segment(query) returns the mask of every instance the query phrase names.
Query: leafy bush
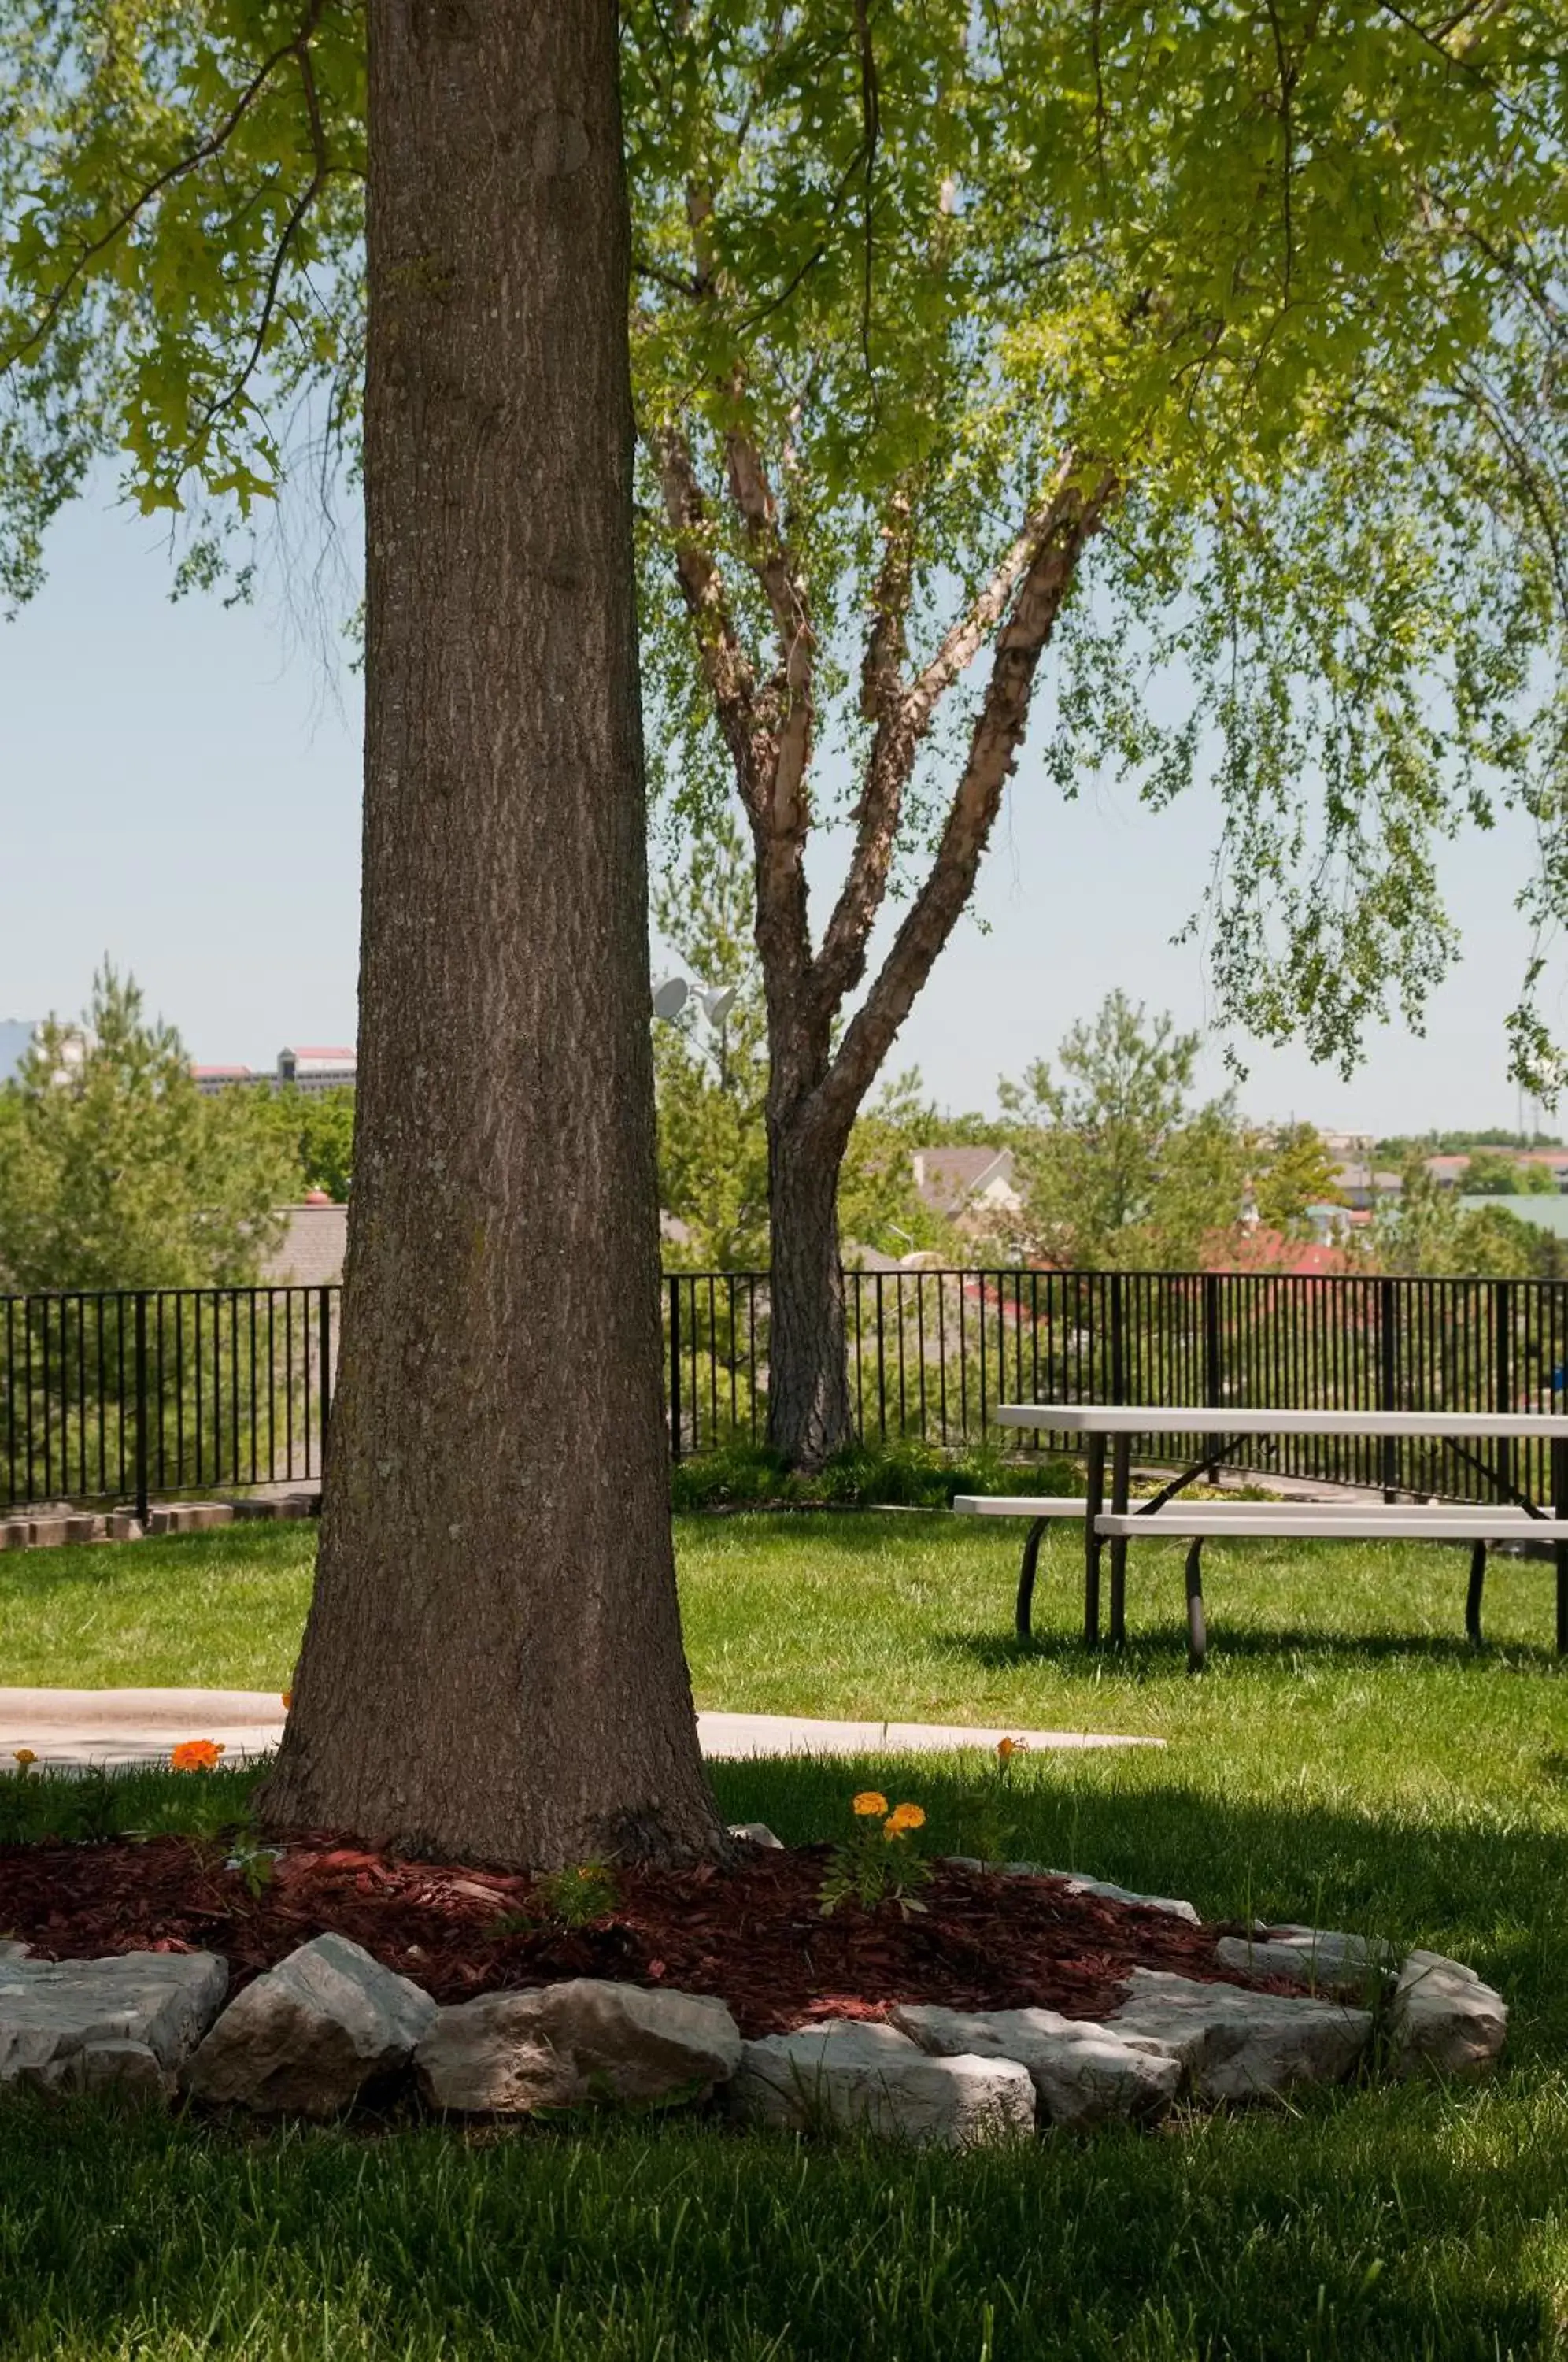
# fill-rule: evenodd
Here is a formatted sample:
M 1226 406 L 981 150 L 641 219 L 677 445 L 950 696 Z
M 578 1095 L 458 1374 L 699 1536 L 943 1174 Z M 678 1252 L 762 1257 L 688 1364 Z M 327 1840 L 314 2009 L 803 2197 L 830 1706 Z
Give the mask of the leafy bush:
M 1071 1460 L 1041 1454 L 1023 1463 L 976 1450 L 957 1459 L 917 1440 L 882 1445 L 856 1443 L 811 1475 L 790 1470 L 783 1459 L 765 1447 L 740 1443 L 675 1464 L 672 1479 L 672 1505 L 679 1512 L 719 1507 L 947 1507 L 956 1493 L 1071 1495 L 1079 1489 L 1080 1476 Z

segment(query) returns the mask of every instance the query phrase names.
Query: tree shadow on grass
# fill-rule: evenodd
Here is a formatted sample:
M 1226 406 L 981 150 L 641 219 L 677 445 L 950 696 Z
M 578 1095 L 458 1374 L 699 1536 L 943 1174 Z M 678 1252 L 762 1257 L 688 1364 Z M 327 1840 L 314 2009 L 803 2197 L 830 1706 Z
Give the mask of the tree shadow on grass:
M 1562 2201 L 1562 2114 L 1515 2106 L 1487 2137 L 1485 2099 L 1457 2112 L 1430 2092 L 1314 2095 L 1288 2114 L 1258 2111 L 1159 2137 L 1122 2134 L 950 2154 L 730 2136 L 717 2123 L 607 2124 L 469 2146 L 447 2126 L 395 2132 L 368 2150 L 351 2132 L 269 2136 L 152 2113 L 111 2123 L 93 2109 L 20 2108 L 0 2162 L 0 2345 L 26 2361 L 65 2350 L 83 2362 L 137 2353 L 243 2353 L 252 2362 L 326 2351 L 349 2362 L 395 2352 L 407 2362 L 459 2355 L 569 2354 L 589 2362 L 864 2361 L 868 2355 L 926 2362 L 991 2353 L 1010 2362 L 1489 2362 L 1555 2353 L 1551 2257 L 1540 2246 L 1541 2215 Z
M 1551 1646 L 1509 1639 L 1474 1648 L 1463 1635 L 1411 1634 L 1407 1631 L 1324 1632 L 1320 1628 L 1301 1626 L 1209 1628 L 1209 1664 L 1221 1658 L 1254 1661 L 1290 1656 L 1370 1662 L 1408 1661 L 1470 1665 L 1479 1671 L 1501 1662 L 1549 1674 L 1568 1660 L 1559 1660 Z M 1038 1631 L 1027 1642 L 1010 1633 L 990 1634 L 947 1630 L 928 1635 L 927 1646 L 941 1653 L 965 1658 L 993 1672 L 1038 1661 L 1088 1675 L 1117 1672 L 1178 1674 L 1186 1670 L 1187 1642 L 1185 1625 L 1165 1620 L 1133 1628 L 1125 1649 L 1088 1648 L 1080 1634 Z

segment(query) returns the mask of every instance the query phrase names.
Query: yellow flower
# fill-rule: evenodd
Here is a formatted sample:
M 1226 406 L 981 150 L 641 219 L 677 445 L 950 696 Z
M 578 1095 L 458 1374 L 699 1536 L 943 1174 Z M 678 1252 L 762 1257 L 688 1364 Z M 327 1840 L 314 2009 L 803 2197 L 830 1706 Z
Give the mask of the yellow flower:
M 878 1791 L 867 1791 L 857 1794 L 853 1799 L 852 1809 L 856 1816 L 862 1817 L 880 1816 L 888 1814 L 889 1808 L 886 1797 Z
M 1005 1737 L 998 1742 L 996 1750 L 1000 1762 L 1005 1766 L 1015 1752 L 1027 1751 L 1027 1741 Z
M 29 1748 L 24 1747 L 14 1750 L 14 1759 L 24 1772 L 38 1760 L 36 1752 Z
M 899 1805 L 887 1819 L 884 1835 L 891 1839 L 925 1826 L 926 1816 L 923 1809 L 914 1804 L 906 1802 Z

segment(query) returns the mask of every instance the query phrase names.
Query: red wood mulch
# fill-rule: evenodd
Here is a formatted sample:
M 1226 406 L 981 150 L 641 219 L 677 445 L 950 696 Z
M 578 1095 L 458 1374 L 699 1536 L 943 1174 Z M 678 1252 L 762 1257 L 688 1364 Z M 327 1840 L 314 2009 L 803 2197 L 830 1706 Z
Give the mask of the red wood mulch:
M 891 1904 L 868 1916 L 851 1904 L 824 1919 L 817 1904 L 826 1849 L 761 1852 L 733 1869 L 622 1877 L 616 1913 L 581 1931 L 542 1925 L 509 1933 L 504 1921 L 530 1914 L 528 1879 L 387 1858 L 316 1836 L 298 1837 L 258 1896 L 218 1849 L 182 1838 L 0 1848 L 0 1935 L 24 1938 L 39 1956 L 65 1959 L 143 1949 L 212 1949 L 227 1958 L 237 1988 L 316 1934 L 336 1930 L 448 2003 L 484 1992 L 586 1974 L 723 1996 L 748 2037 L 788 2029 L 825 2014 L 880 2015 L 896 2000 L 977 2009 L 1039 2005 L 1090 2020 L 1114 2007 L 1134 1964 L 1213 1981 L 1216 1934 L 1154 1911 L 1069 1893 L 1062 1882 L 938 1869 L 921 1895 L 928 1910 L 906 1918 Z

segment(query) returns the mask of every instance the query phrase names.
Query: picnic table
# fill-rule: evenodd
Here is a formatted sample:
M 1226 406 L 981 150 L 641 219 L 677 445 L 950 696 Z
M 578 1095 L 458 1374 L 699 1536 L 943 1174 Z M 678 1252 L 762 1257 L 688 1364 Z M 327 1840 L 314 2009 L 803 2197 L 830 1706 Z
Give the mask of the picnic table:
M 1529 1412 L 1448 1412 L 1045 1403 L 1002 1406 L 995 1415 L 999 1424 L 1020 1429 L 1083 1436 L 1088 1473 L 1084 1497 L 1011 1504 L 999 1496 L 973 1496 L 954 1504 L 973 1512 L 1032 1514 L 1019 1591 L 1018 1629 L 1027 1637 L 1039 1543 L 1048 1519 L 1064 1516 L 1082 1517 L 1085 1540 L 1084 1632 L 1090 1646 L 1099 1639 L 1101 1557 L 1107 1542 L 1110 1549 L 1110 1639 L 1114 1646 L 1125 1641 L 1125 1576 L 1128 1545 L 1133 1538 L 1176 1537 L 1188 1540 L 1187 1584 L 1190 1657 L 1199 1666 L 1206 1648 L 1199 1558 L 1204 1539 L 1249 1535 L 1452 1540 L 1472 1550 L 1465 1629 L 1478 1643 L 1486 1542 L 1528 1537 L 1553 1545 L 1556 1580 L 1556 1647 L 1568 1655 L 1568 1415 Z M 1362 1438 L 1425 1438 L 1447 1442 L 1489 1479 L 1496 1496 L 1491 1503 L 1407 1505 L 1358 1502 L 1179 1502 L 1184 1490 L 1227 1455 L 1233 1440 L 1271 1435 Z M 1201 1452 L 1147 1499 L 1130 1500 L 1133 1439 L 1156 1433 L 1201 1439 Z M 1547 1508 L 1516 1486 L 1510 1468 L 1481 1456 L 1489 1444 L 1538 1440 L 1548 1444 L 1552 1502 Z M 1110 1504 L 1105 1503 L 1108 1445 L 1110 1462 Z

